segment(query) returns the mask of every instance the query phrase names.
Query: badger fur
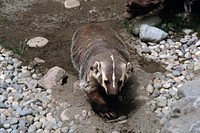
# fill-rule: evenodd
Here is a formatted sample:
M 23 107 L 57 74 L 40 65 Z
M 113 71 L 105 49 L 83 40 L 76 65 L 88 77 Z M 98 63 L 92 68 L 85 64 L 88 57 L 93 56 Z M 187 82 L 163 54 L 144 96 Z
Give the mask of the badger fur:
M 127 80 L 129 76 L 132 71 L 132 66 L 129 60 L 129 54 L 124 44 L 113 30 L 106 28 L 98 24 L 89 24 L 84 26 L 77 30 L 73 36 L 72 40 L 71 49 L 71 53 L 72 63 L 79 73 L 80 83 L 81 88 L 85 90 L 91 102 L 93 110 L 100 115 L 104 117 L 112 118 L 116 117 L 115 113 L 108 107 L 107 103 L 103 97 L 100 92 L 103 90 L 107 96 L 113 95 L 117 95 L 121 90 Z

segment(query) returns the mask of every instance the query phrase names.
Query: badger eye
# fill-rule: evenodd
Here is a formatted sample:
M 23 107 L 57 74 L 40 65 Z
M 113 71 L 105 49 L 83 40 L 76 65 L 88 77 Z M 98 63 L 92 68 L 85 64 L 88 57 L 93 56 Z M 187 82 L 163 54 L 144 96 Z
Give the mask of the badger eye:
M 123 81 L 121 79 L 119 82 L 118 80 L 118 85 L 121 86 Z
M 109 81 L 107 80 L 104 81 L 105 84 L 109 84 Z

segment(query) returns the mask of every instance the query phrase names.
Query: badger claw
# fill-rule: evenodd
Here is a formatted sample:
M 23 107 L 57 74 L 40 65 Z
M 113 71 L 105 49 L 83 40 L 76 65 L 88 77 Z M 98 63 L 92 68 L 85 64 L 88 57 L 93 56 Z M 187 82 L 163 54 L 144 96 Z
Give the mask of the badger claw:
M 107 112 L 99 112 L 98 114 L 102 117 L 109 119 L 116 119 L 117 117 L 117 116 L 113 111 L 109 110 L 105 111 Z
M 110 119 L 111 118 L 109 114 L 107 113 L 105 113 L 105 116 Z
M 98 114 L 102 117 L 103 117 L 105 116 L 101 113 Z
M 113 118 L 117 118 L 117 115 L 114 113 L 110 113 L 110 114 Z

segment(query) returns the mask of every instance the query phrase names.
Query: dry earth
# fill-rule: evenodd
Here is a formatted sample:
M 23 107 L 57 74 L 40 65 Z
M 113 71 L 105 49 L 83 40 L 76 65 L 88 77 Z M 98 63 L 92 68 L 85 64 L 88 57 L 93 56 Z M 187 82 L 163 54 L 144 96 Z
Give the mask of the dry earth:
M 43 59 L 46 62 L 40 67 L 48 69 L 54 66 L 59 66 L 65 69 L 68 74 L 68 81 L 65 85 L 54 88 L 53 92 L 53 96 L 58 103 L 61 102 L 66 101 L 71 104 L 72 115 L 75 111 L 84 109 L 90 111 L 91 109 L 83 92 L 79 90 L 74 90 L 74 82 L 76 82 L 78 75 L 72 65 L 70 58 L 70 48 L 71 38 L 76 29 L 87 23 L 97 22 L 108 27 L 110 27 L 120 34 L 124 32 L 123 27 L 124 18 L 123 17 L 125 1 L 121 0 L 116 2 L 116 0 L 80 0 L 81 6 L 73 9 L 66 9 L 64 6 L 64 0 L 0 0 L 0 38 L 9 46 L 15 49 L 19 48 L 20 43 L 26 42 L 27 40 L 38 36 L 42 36 L 49 39 L 49 43 L 44 47 L 40 48 L 30 48 L 24 51 L 25 53 L 20 58 L 27 64 L 31 62 L 36 57 Z M 92 113 L 92 115 L 80 123 L 80 125 L 84 125 L 78 132 L 89 132 L 88 128 L 96 127 L 96 132 L 110 133 L 113 131 L 118 131 L 122 133 L 154 133 L 159 132 L 160 126 L 159 126 L 157 117 L 151 112 L 146 103 L 151 97 L 147 95 L 146 90 L 145 92 L 144 87 L 148 83 L 149 79 L 153 78 L 155 71 L 164 71 L 157 66 L 160 65 L 153 62 L 148 62 L 138 56 L 134 49 L 130 49 L 132 60 L 135 65 L 134 70 L 134 74 L 131 79 L 126 95 L 129 100 L 128 106 L 122 110 L 128 117 L 127 121 L 117 122 L 108 122 L 107 120 L 103 119 Z M 57 118 L 64 108 L 57 112 L 56 111 Z M 67 121 L 65 124 L 67 127 Z

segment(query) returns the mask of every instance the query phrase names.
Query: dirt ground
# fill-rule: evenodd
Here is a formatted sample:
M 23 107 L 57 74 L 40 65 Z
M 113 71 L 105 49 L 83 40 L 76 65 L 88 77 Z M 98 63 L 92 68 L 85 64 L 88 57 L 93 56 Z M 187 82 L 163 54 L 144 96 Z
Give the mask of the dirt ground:
M 79 107 L 82 109 L 91 110 L 85 94 L 81 91 L 74 91 L 73 88 L 74 83 L 77 79 L 78 74 L 73 67 L 70 57 L 70 50 L 71 38 L 74 32 L 81 26 L 87 23 L 97 22 L 108 27 L 110 27 L 120 34 L 122 32 L 124 20 L 123 16 L 125 0 L 115 1 L 117 0 L 80 0 L 81 6 L 73 9 L 66 9 L 64 6 L 64 0 L 0 0 L 0 38 L 8 45 L 9 45 L 15 49 L 19 48 L 19 44 L 25 42 L 34 37 L 41 36 L 49 39 L 49 43 L 45 47 L 39 48 L 30 48 L 24 51 L 24 54 L 20 58 L 27 64 L 31 62 L 35 57 L 37 57 L 46 61 L 41 67 L 48 69 L 55 66 L 59 66 L 63 68 L 67 71 L 69 78 L 67 84 L 58 87 L 53 91 L 55 100 L 60 101 L 68 101 L 74 108 Z M 150 79 L 153 78 L 153 73 L 159 71 L 164 71 L 161 69 L 157 69 L 159 65 L 153 62 L 148 62 L 138 56 L 132 48 L 131 53 L 132 60 L 135 64 L 134 69 L 133 81 L 129 91 L 127 91 L 131 99 L 127 110 L 128 114 L 127 122 L 123 123 L 115 122 L 110 123 L 94 114 L 88 118 L 83 122 L 90 121 L 90 124 L 81 124 L 86 128 L 92 126 L 98 127 L 98 132 L 102 132 L 109 133 L 115 130 L 124 133 L 158 133 L 160 128 L 158 118 L 147 108 L 146 102 L 152 98 L 148 96 L 144 88 Z M 81 132 L 84 132 L 83 128 Z

